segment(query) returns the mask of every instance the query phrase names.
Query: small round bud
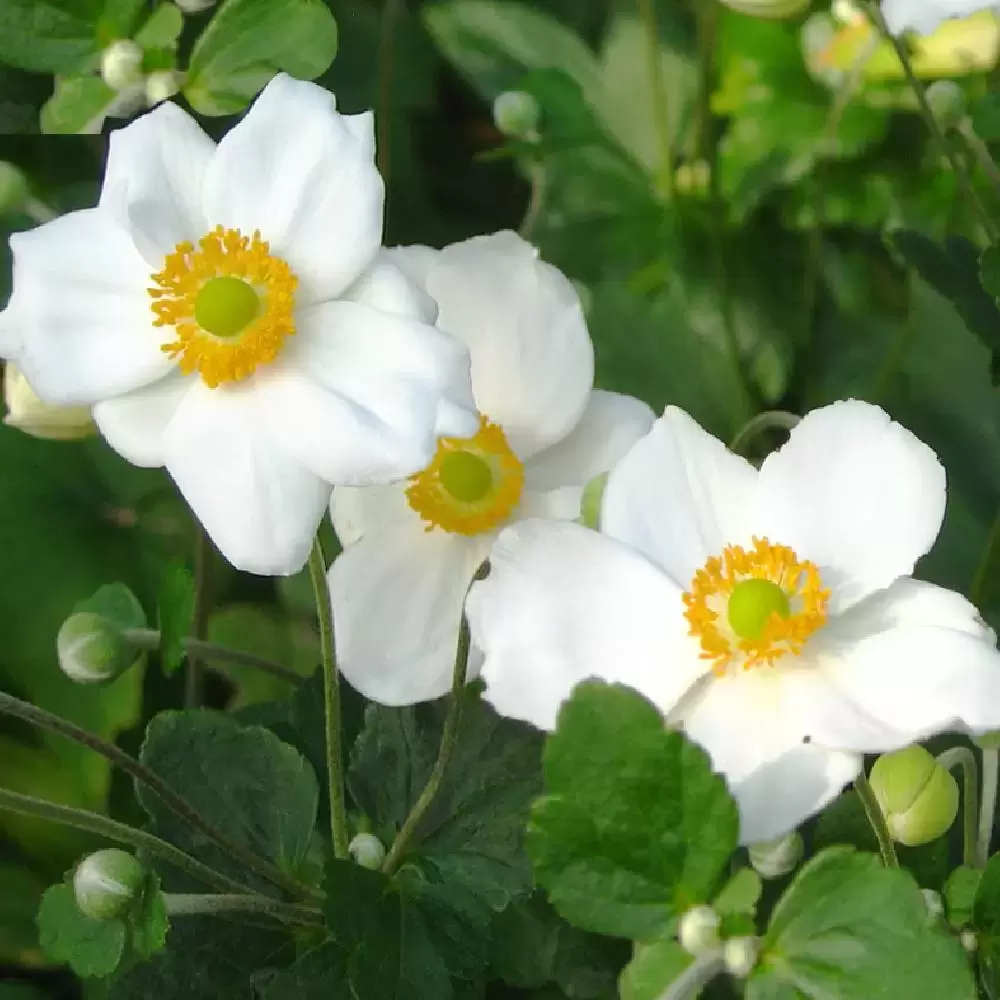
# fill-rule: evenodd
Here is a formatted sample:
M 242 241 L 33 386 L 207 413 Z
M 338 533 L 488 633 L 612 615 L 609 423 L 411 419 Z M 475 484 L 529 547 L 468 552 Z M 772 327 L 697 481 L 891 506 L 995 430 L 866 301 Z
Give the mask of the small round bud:
M 53 406 L 45 403 L 37 396 L 25 377 L 12 363 L 5 366 L 3 379 L 4 399 L 7 411 L 3 422 L 35 437 L 54 440 L 72 440 L 83 439 L 96 431 L 89 407 L 64 406 Z
M 581 499 L 581 521 L 583 525 L 594 530 L 598 530 L 600 525 L 600 513 L 603 494 L 608 478 L 608 473 L 603 473 L 591 479 L 584 488 Z
M 719 942 L 720 917 L 710 906 L 701 905 L 688 910 L 681 918 L 678 930 L 678 939 L 680 944 L 689 954 L 698 956 L 716 947 Z
M 813 0 L 722 0 L 723 4 L 740 13 L 759 18 L 776 20 L 794 17 L 806 9 Z
M 870 783 L 892 836 L 898 842 L 908 846 L 920 846 L 941 837 L 951 826 L 957 816 L 959 801 L 959 789 L 954 777 L 922 746 L 916 745 L 900 751 L 883 755 L 875 762 L 870 775 Z
M 723 948 L 723 959 L 726 970 L 730 975 L 739 978 L 746 978 L 754 968 L 760 953 L 760 945 L 758 939 L 754 937 L 734 937 L 725 942 Z
M 520 91 L 507 91 L 499 95 L 495 100 L 493 106 L 493 119 L 499 131 L 510 138 L 532 141 L 538 138 L 538 129 L 541 117 L 541 110 L 537 101 L 531 94 Z
M 967 104 L 965 94 L 960 85 L 953 80 L 944 79 L 933 82 L 927 89 L 926 94 L 927 100 L 935 117 L 943 130 L 947 131 L 958 126 L 964 119 L 967 112 Z
M 181 88 L 183 77 L 181 73 L 171 70 L 159 70 L 149 74 L 145 81 L 145 97 L 149 106 L 153 106 L 169 99 L 176 95 Z
M 4 161 L 0 161 L 0 213 L 17 211 L 23 207 L 30 194 L 29 184 L 27 178 L 23 172 L 11 163 Z
M 935 922 L 941 919 L 945 913 L 945 908 L 943 900 L 940 894 L 933 890 L 923 888 L 922 893 L 927 910 L 929 921 Z
M 118 626 L 102 615 L 92 612 L 83 611 L 72 614 L 64 623 L 57 636 L 57 655 L 61 670 L 73 680 L 79 683 L 99 683 L 117 678 L 137 660 L 136 650 L 127 642 Z
M 186 14 L 193 14 L 198 13 L 211 7 L 216 3 L 216 0 L 175 0 L 176 5 Z
M 363 832 L 356 835 L 349 844 L 349 852 L 351 857 L 359 866 L 373 870 L 379 869 L 386 855 L 385 847 L 377 837 L 372 834 Z
M 78 866 L 73 877 L 73 884 L 77 905 L 85 915 L 98 920 L 109 920 L 123 915 L 141 892 L 146 873 L 143 867 L 134 856 L 122 850 L 113 848 L 102 850 L 88 856 Z
M 978 948 L 978 938 L 975 932 L 970 929 L 966 929 L 960 933 L 960 941 L 962 946 L 967 953 L 972 954 L 976 952 Z
M 792 871 L 803 857 L 804 847 L 802 838 L 796 830 L 784 837 L 751 845 L 749 849 L 749 856 L 752 867 L 764 878 L 769 879 L 778 878 Z
M 143 49 L 136 42 L 126 39 L 120 39 L 111 43 L 101 54 L 101 76 L 106 85 L 116 91 L 122 91 L 130 87 L 142 78 Z

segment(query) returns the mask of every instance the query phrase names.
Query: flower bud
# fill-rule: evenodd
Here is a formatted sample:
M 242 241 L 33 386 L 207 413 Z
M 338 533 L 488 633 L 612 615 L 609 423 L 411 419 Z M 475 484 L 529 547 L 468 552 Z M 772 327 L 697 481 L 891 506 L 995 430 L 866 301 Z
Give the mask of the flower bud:
M 73 884 L 77 905 L 84 914 L 96 920 L 109 920 L 123 915 L 141 892 L 146 873 L 143 867 L 133 855 L 119 849 L 113 848 L 99 851 L 88 856 L 78 866 L 73 877 Z
M 959 800 L 958 786 L 953 776 L 922 746 L 916 745 L 896 752 L 882 755 L 875 763 L 870 774 L 870 783 L 893 839 L 907 846 L 919 846 L 937 839 L 951 827 L 957 815 Z
M 974 954 L 978 948 L 978 938 L 975 932 L 970 929 L 966 929 L 961 932 L 960 939 L 961 945 L 968 954 Z
M 0 213 L 18 211 L 23 207 L 29 196 L 29 185 L 25 174 L 13 164 L 6 161 L 0 161 Z
M 216 0 L 175 0 L 176 5 L 186 14 L 193 14 L 198 13 L 211 7 L 216 3 Z
M 349 844 L 349 852 L 351 857 L 359 866 L 373 870 L 379 869 L 386 855 L 385 847 L 377 837 L 369 833 L 362 832 L 356 835 Z
M 600 513 L 603 494 L 608 478 L 608 473 L 602 473 L 588 482 L 583 491 L 581 499 L 581 515 L 580 519 L 583 525 L 594 530 L 598 530 L 600 523 Z
M 681 918 L 678 930 L 678 939 L 681 946 L 691 955 L 698 956 L 716 947 L 719 942 L 720 917 L 710 906 L 701 905 L 688 910 Z
M 780 877 L 791 872 L 802 858 L 804 851 L 803 839 L 796 830 L 784 837 L 751 845 L 749 849 L 749 856 L 752 867 L 764 878 L 769 879 Z
M 958 127 L 965 117 L 967 112 L 967 105 L 964 91 L 954 80 L 943 79 L 934 82 L 927 88 L 926 93 L 927 100 L 935 117 L 942 129 L 946 131 Z
M 723 947 L 723 959 L 726 970 L 730 975 L 739 978 L 746 978 L 754 968 L 760 953 L 760 945 L 758 939 L 754 937 L 735 937 L 726 941 Z
M 7 410 L 4 423 L 37 438 L 56 440 L 74 440 L 87 437 L 96 431 L 89 407 L 66 406 L 53 406 L 45 403 L 37 396 L 25 377 L 13 364 L 9 363 L 4 368 L 4 399 Z M 3 182 L 0 176 L 0 187 Z
M 93 612 L 81 611 L 71 615 L 60 628 L 57 638 L 57 655 L 61 670 L 73 680 L 79 683 L 98 683 L 115 679 L 136 662 L 137 652 L 126 640 L 120 628 L 106 617 Z
M 541 110 L 537 101 L 531 94 L 520 91 L 507 91 L 499 95 L 495 100 L 493 106 L 493 119 L 499 131 L 510 138 L 532 141 L 538 138 L 538 129 L 541 117 Z
M 116 91 L 125 90 L 140 80 L 142 76 L 143 49 L 136 42 L 126 39 L 120 39 L 111 43 L 101 54 L 101 77 L 106 85 Z
M 178 93 L 181 87 L 183 80 L 182 74 L 172 70 L 159 70 L 149 74 L 145 81 L 145 95 L 147 103 L 151 107 L 164 101 L 168 100 Z
M 794 17 L 808 8 L 813 0 L 722 0 L 723 4 L 740 13 L 755 17 L 766 19 L 782 19 Z

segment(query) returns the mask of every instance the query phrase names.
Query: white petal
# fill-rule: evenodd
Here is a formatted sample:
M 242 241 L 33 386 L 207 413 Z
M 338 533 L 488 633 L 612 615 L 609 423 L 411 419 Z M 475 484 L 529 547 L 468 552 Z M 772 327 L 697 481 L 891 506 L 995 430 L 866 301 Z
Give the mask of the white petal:
M 650 407 L 633 397 L 600 390 L 593 390 L 578 423 L 567 437 L 540 452 L 525 463 L 525 482 L 530 489 L 547 490 L 565 486 L 583 486 L 596 476 L 609 471 L 639 439 L 650 431 L 656 418 Z
M 572 522 L 529 520 L 503 530 L 493 548 L 489 578 L 473 587 L 467 605 L 473 637 L 486 656 L 482 674 L 487 682 L 486 698 L 501 714 L 524 720 L 544 729 L 553 729 L 559 707 L 579 681 L 592 677 L 624 683 L 644 694 L 666 713 L 705 672 L 706 665 L 688 634 L 678 590 L 664 574 L 637 553 Z
M 896 35 L 908 30 L 913 30 L 923 35 L 931 34 L 945 19 L 964 17 L 981 10 L 1000 9 L 995 4 L 982 0 L 882 0 L 882 11 L 890 31 Z
M 369 699 L 386 705 L 407 705 L 443 696 L 451 686 L 462 605 L 476 569 L 489 552 L 491 536 L 469 537 L 437 530 L 427 533 L 420 525 L 397 527 L 368 536 L 349 546 L 335 561 L 329 575 L 336 626 L 337 662 L 347 681 Z M 477 674 L 478 661 L 470 662 L 470 680 Z
M 116 451 L 133 464 L 144 467 L 158 467 L 164 464 L 164 433 L 182 401 L 195 384 L 196 377 L 173 373 L 138 390 L 100 402 L 93 409 L 93 418 L 102 434 Z
M 512 515 L 513 520 L 526 520 L 532 518 L 551 518 L 573 520 L 580 519 L 583 487 L 569 486 L 545 491 L 524 490 L 520 503 Z
M 876 406 L 851 399 L 810 412 L 792 432 L 788 442 L 765 460 L 760 470 L 753 514 L 753 532 L 793 548 L 799 556 L 820 566 L 824 584 L 832 589 L 831 610 L 842 610 L 874 591 L 887 586 L 899 577 L 910 574 L 918 558 L 930 549 L 939 531 L 945 508 L 945 472 L 932 450 Z
M 148 266 L 124 232 L 99 208 L 70 213 L 29 231 L 14 234 L 9 240 L 14 259 L 13 292 L 9 309 L 21 333 L 15 360 L 43 401 L 56 405 L 89 405 L 108 397 L 136 389 L 163 376 L 175 365 L 160 348 L 167 338 L 154 325 L 147 288 L 151 280 Z
M 287 575 L 297 572 L 306 562 L 312 541 L 329 500 L 330 487 L 274 444 L 257 408 L 253 383 L 210 389 L 198 380 L 180 405 L 164 436 L 165 463 L 191 508 L 223 555 L 238 569 L 263 575 Z
M 259 230 L 274 254 L 286 260 L 300 280 L 298 295 L 301 303 L 334 299 L 363 273 L 381 243 L 384 187 L 374 163 L 373 125 L 370 113 L 350 122 L 336 111 L 332 95 L 320 87 L 279 74 L 267 85 L 243 120 L 223 138 L 206 175 L 203 208 L 208 221 L 248 233 Z
M 338 538 L 344 547 L 371 533 L 378 533 L 400 527 L 413 529 L 426 527 L 425 523 L 409 504 L 405 493 L 409 483 L 405 481 L 384 486 L 358 487 L 338 487 L 334 489 L 330 506 L 331 518 Z
M 164 103 L 127 126 L 111 132 L 107 165 L 100 203 L 130 235 L 152 270 L 159 270 L 164 257 L 183 241 L 197 242 L 211 228 L 201 211 L 202 191 L 206 171 L 215 151 L 215 145 L 192 118 L 175 104 Z
M 428 294 L 429 277 L 441 251 L 425 245 L 411 245 L 388 248 L 383 251 L 390 261 L 403 272 L 412 283 Z
M 577 293 L 567 278 L 554 267 L 537 259 L 537 251 L 513 232 L 503 232 L 451 245 L 438 254 L 427 276 L 427 290 L 439 305 L 438 326 L 466 342 L 471 350 L 473 391 L 480 411 L 502 426 L 513 450 L 524 459 L 566 436 L 581 417 L 593 383 L 593 349 Z
M 436 322 L 438 313 L 437 303 L 428 295 L 421 284 L 416 283 L 395 263 L 395 259 L 386 250 L 380 250 L 371 265 L 357 281 L 347 290 L 344 297 L 374 309 L 418 320 L 432 325 Z
M 847 783 L 854 781 L 861 769 L 861 755 L 831 751 L 805 743 L 751 773 L 733 786 L 732 790 L 740 811 L 740 844 L 750 844 L 784 836 L 835 799 Z
M 747 514 L 757 473 L 749 463 L 733 453 L 680 409 L 668 407 L 648 435 L 641 439 L 611 471 L 602 499 L 601 530 L 631 545 L 661 565 L 683 590 L 710 556 L 718 556 L 727 544 L 741 544 L 748 540 Z

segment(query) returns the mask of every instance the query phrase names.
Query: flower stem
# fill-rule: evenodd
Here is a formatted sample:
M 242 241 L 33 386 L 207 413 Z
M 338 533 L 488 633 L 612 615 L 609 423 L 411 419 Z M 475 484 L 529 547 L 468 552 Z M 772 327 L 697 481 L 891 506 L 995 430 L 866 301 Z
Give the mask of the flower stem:
M 203 659 L 230 663 L 256 669 L 293 684 L 303 683 L 304 677 L 292 669 L 281 664 L 243 651 L 224 647 L 192 637 L 188 637 L 182 640 L 185 649 L 189 654 L 196 653 Z M 158 630 L 143 628 L 125 629 L 122 634 L 129 644 L 139 649 L 154 650 L 159 649 L 161 636 Z
M 884 815 L 879 805 L 865 773 L 862 768 L 854 783 L 855 789 L 864 807 L 866 814 L 878 841 L 879 849 L 885 867 L 899 867 L 898 861 L 892 837 L 887 826 Z
M 12 716 L 69 739 L 100 754 L 145 787 L 192 829 L 198 831 L 247 868 L 295 895 L 312 894 L 313 890 L 284 873 L 279 868 L 211 825 L 183 798 L 156 774 L 112 744 L 60 717 L 0 691 L 0 715 Z
M 194 572 L 194 610 L 192 626 L 195 640 L 204 640 L 206 636 L 211 604 L 209 579 L 212 553 L 211 543 L 205 529 L 198 523 L 195 547 Z M 203 701 L 204 691 L 204 678 L 201 657 L 189 649 L 185 679 L 185 707 L 189 709 L 199 707 Z
M 325 698 L 325 738 L 332 844 L 334 856 L 340 860 L 348 857 L 349 840 L 344 788 L 344 769 L 341 736 L 341 716 L 339 676 L 335 658 L 334 621 L 325 558 L 318 535 L 313 544 L 309 559 L 309 570 L 313 587 L 320 632 Z
M 653 125 L 659 143 L 660 165 L 657 174 L 658 187 L 665 197 L 672 198 L 674 189 L 674 169 L 668 100 L 661 62 L 661 49 L 659 27 L 653 0 L 636 0 L 646 39 L 646 58 L 654 120 Z
M 998 783 L 1000 776 L 1000 748 L 984 748 L 982 752 L 983 765 L 982 770 L 982 794 L 980 808 L 975 860 L 975 867 L 984 868 L 989 858 L 989 853 L 993 836 L 994 820 L 997 799 Z
M 449 708 L 444 725 L 437 760 L 425 786 L 398 833 L 382 865 L 382 871 L 391 875 L 398 869 L 407 848 L 419 825 L 440 789 L 446 771 L 456 746 L 461 718 L 471 649 L 471 636 L 468 619 L 463 606 L 456 649 Z M 489 561 L 483 561 L 469 586 L 487 577 L 489 570 Z
M 169 916 L 190 915 L 219 915 L 231 912 L 250 912 L 271 916 L 286 923 L 307 926 L 323 926 L 322 915 L 317 908 L 283 903 L 273 899 L 257 895 L 239 894 L 186 894 L 164 893 L 164 903 Z
M 529 176 L 530 187 L 529 202 L 519 229 L 519 234 L 526 240 L 530 240 L 540 217 L 544 203 L 547 176 L 544 163 L 540 161 L 533 161 L 530 167 Z
M 771 429 L 790 431 L 794 429 L 802 418 L 787 411 L 774 410 L 760 413 L 750 419 L 733 439 L 729 446 L 729 450 L 740 454 L 743 448 L 760 432 Z
M 940 754 L 937 758 L 937 763 L 948 771 L 960 765 L 963 771 L 963 864 L 967 866 L 975 866 L 977 856 L 978 804 L 978 770 L 974 753 L 968 747 L 954 747 Z
M 65 806 L 0 788 L 0 810 L 39 818 L 102 836 L 119 843 L 124 843 L 158 857 L 180 870 L 206 884 L 227 893 L 245 894 L 251 891 L 248 887 L 209 867 L 173 845 L 151 834 L 90 811 Z

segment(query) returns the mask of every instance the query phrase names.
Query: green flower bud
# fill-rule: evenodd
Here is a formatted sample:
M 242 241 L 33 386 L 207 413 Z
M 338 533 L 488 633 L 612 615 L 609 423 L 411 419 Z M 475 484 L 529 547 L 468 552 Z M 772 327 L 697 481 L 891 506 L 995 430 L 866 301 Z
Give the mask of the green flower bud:
M 213 6 L 217 0 L 175 0 L 177 6 L 186 14 L 192 14 L 200 12 Z
M 680 944 L 689 954 L 698 956 L 716 947 L 719 942 L 720 917 L 712 908 L 706 905 L 701 905 L 688 910 L 681 918 L 678 930 L 678 939 Z
M 956 781 L 949 771 L 939 765 L 932 754 L 923 747 L 916 745 L 896 752 L 882 755 L 875 763 L 870 774 L 870 783 L 892 836 L 897 841 L 908 846 L 919 846 L 935 840 L 948 830 L 956 818 L 959 802 L 959 789 Z
M 542 111 L 537 101 L 531 94 L 520 91 L 507 91 L 499 95 L 495 100 L 493 106 L 493 116 L 494 122 L 499 131 L 510 138 L 532 141 L 537 140 Z
M 349 852 L 351 857 L 359 866 L 373 870 L 379 869 L 386 855 L 385 847 L 377 837 L 370 833 L 363 832 L 356 835 L 349 844 Z
M 4 400 L 7 412 L 2 422 L 34 437 L 53 440 L 78 440 L 91 435 L 97 431 L 89 407 L 77 406 L 54 406 L 43 402 L 36 394 L 23 374 L 12 363 L 7 363 L 4 370 L 3 383 Z M 0 169 L 0 188 L 3 182 Z M 0 190 L 0 201 L 3 196 Z
M 608 473 L 602 473 L 591 480 L 584 488 L 581 499 L 581 521 L 583 525 L 594 530 L 598 530 L 600 523 L 600 512 L 603 494 L 608 478 Z
M 123 915 L 141 893 L 146 874 L 145 870 L 132 854 L 113 848 L 99 851 L 86 857 L 78 866 L 73 877 L 73 884 L 77 905 L 85 915 L 98 920 L 109 920 Z
M 149 107 L 170 99 L 180 91 L 183 81 L 183 77 L 181 73 L 171 70 L 159 70 L 149 74 L 145 81 L 145 96 Z
M 137 661 L 137 650 L 128 643 L 118 625 L 101 615 L 87 610 L 73 614 L 65 621 L 57 636 L 57 655 L 61 670 L 73 680 L 79 683 L 99 683 L 115 679 Z
M 740 13 L 755 17 L 766 19 L 782 19 L 794 17 L 806 10 L 813 0 L 722 0 L 723 4 Z
M 760 945 L 758 939 L 754 937 L 735 937 L 726 941 L 723 947 L 723 959 L 726 970 L 730 975 L 739 978 L 746 978 L 754 968 L 760 953 Z
M 100 66 L 102 79 L 107 86 L 116 91 L 123 91 L 142 79 L 143 50 L 136 42 L 126 39 L 120 39 L 111 43 L 101 54 Z
M 752 867 L 764 878 L 769 879 L 780 877 L 792 871 L 803 857 L 804 847 L 802 837 L 794 831 L 785 837 L 751 845 L 749 849 L 749 856 Z
M 24 205 L 29 196 L 30 191 L 28 181 L 23 172 L 11 163 L 4 161 L 0 161 L 0 212 L 14 212 L 20 210 Z
M 967 106 L 965 94 L 961 87 L 953 80 L 942 79 L 934 82 L 927 88 L 926 97 L 934 115 L 941 127 L 945 131 L 958 127 L 965 117 L 967 112 Z

